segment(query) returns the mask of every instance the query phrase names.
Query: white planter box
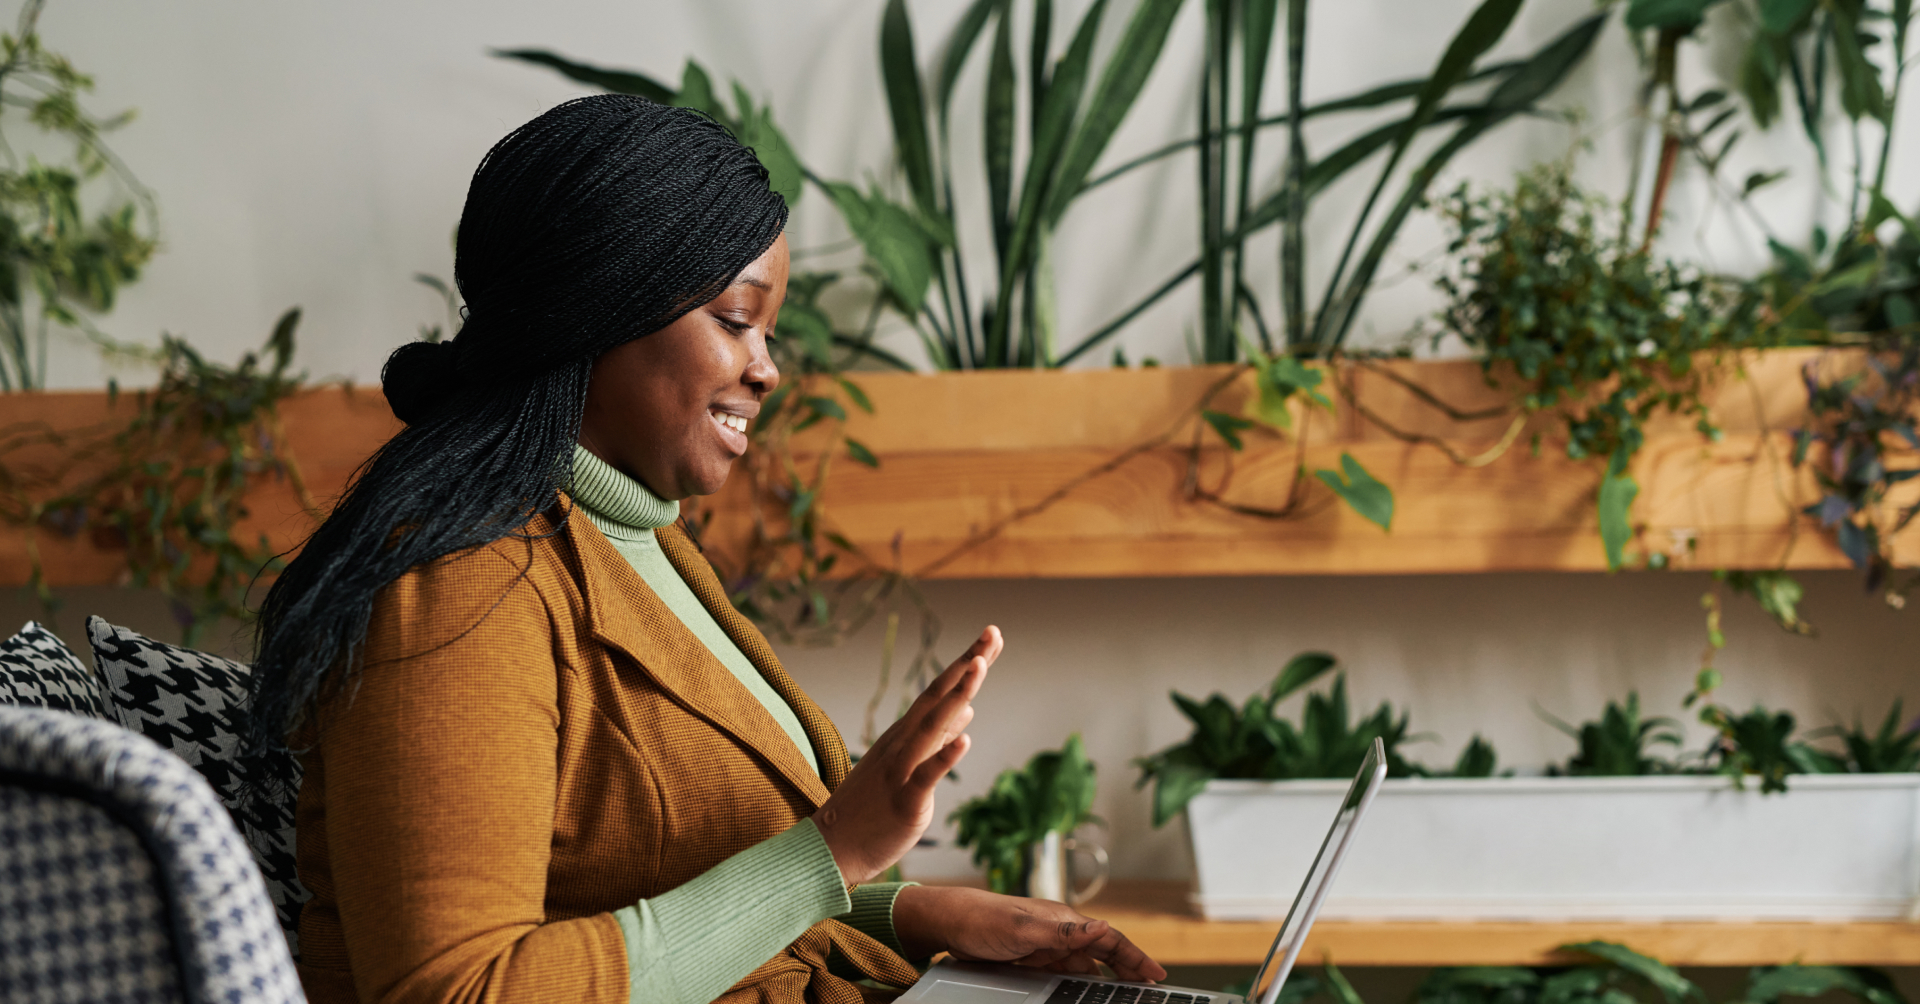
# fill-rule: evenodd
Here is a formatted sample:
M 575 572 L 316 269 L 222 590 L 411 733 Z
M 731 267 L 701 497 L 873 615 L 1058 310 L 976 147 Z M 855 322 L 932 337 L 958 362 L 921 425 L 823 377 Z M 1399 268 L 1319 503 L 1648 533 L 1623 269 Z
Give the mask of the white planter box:
M 1900 919 L 1920 906 L 1920 774 L 1792 776 L 1787 793 L 1762 796 L 1756 782 L 1737 792 L 1725 777 L 1418 779 L 1385 781 L 1332 887 L 1322 918 L 1527 919 Z M 1199 883 L 1193 901 L 1209 919 L 1279 918 L 1289 906 L 1349 784 L 1344 781 L 1214 781 L 1186 809 Z

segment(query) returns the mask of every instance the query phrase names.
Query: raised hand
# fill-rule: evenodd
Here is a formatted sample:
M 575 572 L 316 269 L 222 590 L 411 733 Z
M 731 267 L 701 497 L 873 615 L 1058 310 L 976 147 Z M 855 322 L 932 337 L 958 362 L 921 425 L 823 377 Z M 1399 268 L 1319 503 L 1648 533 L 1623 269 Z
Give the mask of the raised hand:
M 813 818 L 845 880 L 853 885 L 872 880 L 901 858 L 919 839 L 934 819 L 934 786 L 965 756 L 971 741 L 964 731 L 974 716 L 971 701 L 1004 646 L 999 628 L 990 625 L 964 654 L 936 678 L 901 717 L 873 744 Z

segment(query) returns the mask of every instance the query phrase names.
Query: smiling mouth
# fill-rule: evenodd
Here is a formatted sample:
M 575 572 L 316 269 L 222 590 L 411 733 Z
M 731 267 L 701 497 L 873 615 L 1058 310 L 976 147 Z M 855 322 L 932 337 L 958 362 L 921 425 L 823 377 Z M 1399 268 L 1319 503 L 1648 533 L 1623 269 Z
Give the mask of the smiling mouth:
M 721 411 L 714 410 L 709 412 L 714 421 L 727 428 L 737 432 L 744 433 L 749 425 L 746 417 Z

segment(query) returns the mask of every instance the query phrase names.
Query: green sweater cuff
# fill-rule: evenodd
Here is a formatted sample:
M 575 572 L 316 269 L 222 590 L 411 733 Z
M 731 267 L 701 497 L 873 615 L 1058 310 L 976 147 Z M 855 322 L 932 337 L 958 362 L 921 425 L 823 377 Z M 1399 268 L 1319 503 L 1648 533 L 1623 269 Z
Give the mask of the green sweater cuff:
M 864 933 L 905 958 L 906 954 L 899 941 L 893 923 L 892 913 L 894 902 L 901 890 L 919 883 L 907 882 L 866 883 L 855 888 L 850 897 L 852 908 L 846 913 L 835 918 Z
M 692 1003 L 709 1002 L 786 947 L 818 921 L 847 913 L 853 905 L 826 843 L 811 819 L 805 819 L 781 834 L 732 856 L 698 877 L 666 893 L 615 912 L 627 946 L 631 1004 Z

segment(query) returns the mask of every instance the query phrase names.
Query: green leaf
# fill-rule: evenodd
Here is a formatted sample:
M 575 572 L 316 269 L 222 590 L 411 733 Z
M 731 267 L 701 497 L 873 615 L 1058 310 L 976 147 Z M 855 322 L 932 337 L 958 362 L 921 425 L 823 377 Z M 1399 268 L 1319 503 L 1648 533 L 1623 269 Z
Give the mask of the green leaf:
M 907 210 L 893 203 L 877 192 L 865 196 L 852 186 L 839 182 L 823 182 L 824 187 L 853 234 L 880 272 L 889 289 L 904 309 L 915 313 L 925 299 L 935 268 L 927 234 Z
M 277 321 L 266 343 L 266 348 L 273 358 L 272 373 L 276 376 L 282 374 L 291 363 L 295 348 L 295 333 L 302 316 L 301 308 L 295 307 L 287 310 Z
M 1870 989 L 1853 971 L 1841 967 L 1790 965 L 1757 969 L 1751 972 L 1743 1001 L 1747 1004 L 1773 1004 L 1782 996 L 1805 997 L 1818 997 L 1837 990 L 1861 998 L 1866 998 Z
M 1014 150 L 1016 81 L 1014 75 L 1011 34 L 1012 11 L 1009 4 L 1002 7 L 990 49 L 985 105 L 983 116 L 983 148 L 989 195 L 990 217 L 999 260 L 1004 264 L 1011 234 L 1012 172 Z
M 1625 22 L 1627 27 L 1634 30 L 1655 29 L 1671 29 L 1690 30 L 1702 23 L 1706 10 L 1720 0 L 1631 0 L 1628 6 Z
M 936 94 L 937 106 L 944 136 L 953 88 L 972 48 L 989 17 L 1004 0 L 975 0 L 961 18 L 946 44 L 942 59 Z
M 1153 824 L 1157 827 L 1180 814 L 1191 800 L 1203 791 L 1213 776 L 1212 772 L 1200 767 L 1184 764 L 1169 764 L 1159 769 L 1155 777 L 1155 788 L 1153 802 Z
M 1855 21 L 1844 5 L 1835 5 L 1832 9 L 1833 22 L 1829 34 L 1841 83 L 1841 106 L 1850 118 L 1857 120 L 1863 117 L 1885 119 L 1889 107 L 1878 70 L 1867 58 L 1862 48 Z
M 1239 433 L 1252 427 L 1254 423 L 1246 419 L 1213 410 L 1202 410 L 1202 417 L 1234 451 L 1241 451 L 1245 446 Z
M 1781 111 L 1780 86 L 1787 59 L 1781 50 L 1784 43 L 1778 38 L 1765 34 L 1755 34 L 1743 56 L 1739 71 L 1739 86 L 1755 122 L 1760 128 L 1765 129 L 1778 119 Z
M 723 122 L 729 121 L 731 117 L 719 100 L 709 76 L 696 61 L 689 59 L 683 68 L 681 87 L 672 102 L 675 106 L 695 109 Z
M 867 414 L 874 414 L 874 408 L 869 397 L 859 385 L 844 377 L 839 377 L 838 382 L 840 386 L 857 407 Z
M 1319 470 L 1314 473 L 1361 516 L 1378 525 L 1385 531 L 1390 531 L 1394 508 L 1394 498 L 1390 488 L 1372 476 L 1352 455 L 1344 452 L 1340 458 L 1344 475 L 1330 470 Z
M 881 465 L 878 459 L 866 445 L 848 436 L 844 441 L 850 457 L 855 461 L 871 468 L 877 468 Z
M 1308 685 L 1337 665 L 1337 659 L 1328 653 L 1311 651 L 1298 654 L 1290 659 L 1273 681 L 1270 690 L 1270 701 L 1276 704 L 1297 690 Z
M 921 87 L 910 18 L 903 0 L 889 0 L 883 14 L 880 39 L 881 68 L 895 140 L 896 151 L 915 201 L 922 213 L 931 216 L 939 215 L 933 172 L 933 154 L 926 123 L 925 101 Z M 920 299 L 916 298 L 909 305 L 917 307 Z
M 797 204 L 805 184 L 802 168 L 789 143 L 773 121 L 771 108 L 763 108 L 744 120 L 739 140 L 755 152 L 756 157 L 767 171 L 769 188 L 782 197 L 790 208 Z M 738 98 L 745 114 L 748 99 L 742 92 Z
M 807 396 L 802 400 L 814 414 L 838 420 L 846 420 L 846 413 L 841 405 L 833 398 L 820 396 Z
M 1561 951 L 1582 953 L 1591 956 L 1642 979 L 1659 991 L 1669 1004 L 1692 1000 L 1704 1002 L 1706 998 L 1700 988 L 1685 978 L 1677 971 L 1650 957 L 1641 954 L 1619 944 L 1599 940 L 1559 946 Z
M 1741 194 L 1743 198 L 1786 177 L 1788 171 L 1782 170 L 1767 172 L 1753 172 L 1748 175 L 1743 184 Z
M 831 368 L 833 364 L 832 352 L 833 336 L 830 320 L 820 309 L 810 304 L 789 300 L 781 307 L 775 328 L 782 337 L 798 339 L 805 348 L 807 356 L 822 367 Z
M 496 50 L 490 52 L 496 57 L 517 60 L 553 69 L 570 79 L 616 93 L 636 95 L 661 104 L 673 104 L 677 93 L 674 89 L 646 75 L 632 71 L 612 70 L 573 61 L 550 52 L 536 49 Z
M 1817 5 L 1819 0 L 1758 0 L 1761 27 L 1767 33 L 1779 36 L 1788 35 L 1803 24 Z
M 1083 188 L 1092 170 L 1142 89 L 1165 44 L 1183 0 L 1142 0 L 1111 55 L 1059 164 L 1046 217 L 1049 227 L 1056 226 L 1070 204 Z M 1086 17 L 1093 20 L 1104 7 L 1104 0 L 1099 0 Z
M 1627 473 L 1609 471 L 1602 480 L 1598 495 L 1598 504 L 1600 531 L 1609 569 L 1617 572 L 1624 562 L 1624 548 L 1633 536 L 1630 514 L 1631 506 L 1639 490 L 1637 482 Z

